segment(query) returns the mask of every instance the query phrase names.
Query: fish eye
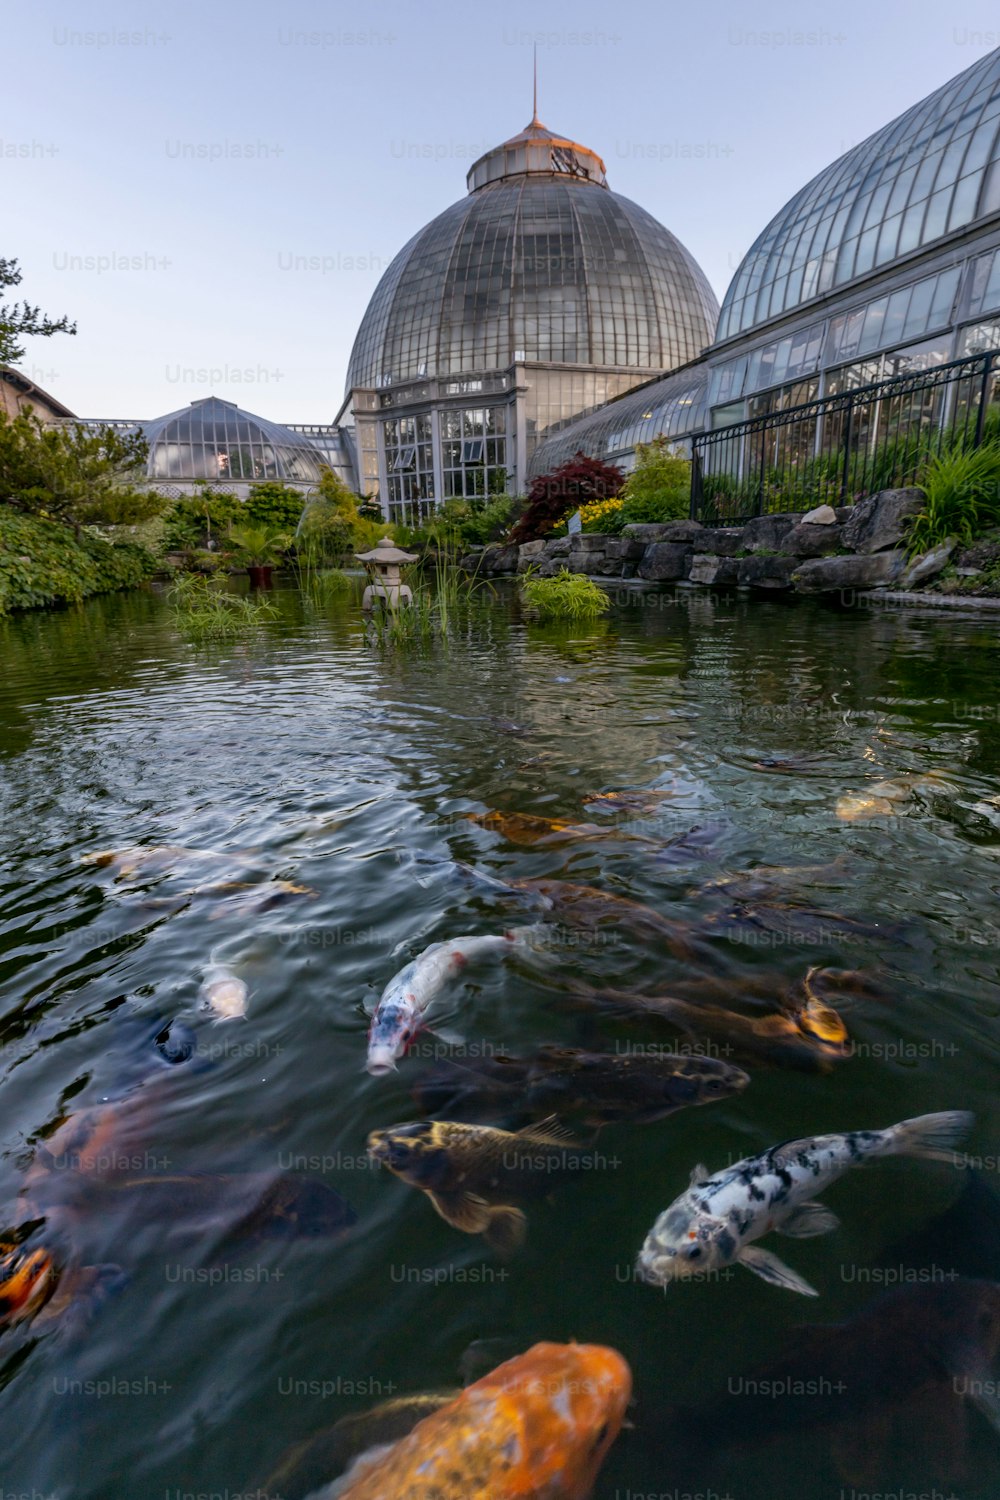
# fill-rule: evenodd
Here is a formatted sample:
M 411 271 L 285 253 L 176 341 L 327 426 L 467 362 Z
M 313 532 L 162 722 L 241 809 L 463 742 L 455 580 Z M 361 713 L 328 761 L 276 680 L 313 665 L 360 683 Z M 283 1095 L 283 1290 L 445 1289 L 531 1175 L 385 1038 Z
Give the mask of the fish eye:
M 687 1254 L 687 1259 L 692 1260 L 699 1258 L 702 1254 L 702 1248 L 697 1246 L 688 1249 Z

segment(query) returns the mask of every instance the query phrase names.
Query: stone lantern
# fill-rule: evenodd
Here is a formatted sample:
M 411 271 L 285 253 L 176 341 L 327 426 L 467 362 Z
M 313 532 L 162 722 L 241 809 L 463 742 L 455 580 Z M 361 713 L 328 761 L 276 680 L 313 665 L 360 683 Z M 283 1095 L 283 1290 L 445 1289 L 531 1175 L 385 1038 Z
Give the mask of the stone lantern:
M 417 555 L 404 552 L 396 546 L 390 537 L 385 536 L 372 551 L 356 555 L 357 560 L 367 565 L 372 564 L 377 575 L 376 581 L 365 588 L 361 606 L 366 611 L 373 608 L 375 600 L 380 599 L 393 608 L 412 601 L 412 591 L 400 578 L 400 564 L 417 561 Z

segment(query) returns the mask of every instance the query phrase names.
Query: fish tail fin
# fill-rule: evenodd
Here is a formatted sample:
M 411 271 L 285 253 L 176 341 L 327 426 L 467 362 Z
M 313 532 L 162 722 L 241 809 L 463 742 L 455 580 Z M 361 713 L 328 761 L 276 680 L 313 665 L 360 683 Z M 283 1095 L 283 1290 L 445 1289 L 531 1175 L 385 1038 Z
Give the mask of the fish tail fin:
M 974 1115 L 967 1110 L 932 1113 L 904 1121 L 892 1127 L 892 1150 L 895 1154 L 944 1161 L 955 1165 L 956 1147 L 974 1123 Z
M 509 1206 L 500 1206 L 492 1209 L 489 1216 L 489 1222 L 484 1232 L 484 1236 L 488 1244 L 502 1255 L 511 1255 L 522 1246 L 526 1238 L 527 1226 L 526 1216 L 522 1210 Z

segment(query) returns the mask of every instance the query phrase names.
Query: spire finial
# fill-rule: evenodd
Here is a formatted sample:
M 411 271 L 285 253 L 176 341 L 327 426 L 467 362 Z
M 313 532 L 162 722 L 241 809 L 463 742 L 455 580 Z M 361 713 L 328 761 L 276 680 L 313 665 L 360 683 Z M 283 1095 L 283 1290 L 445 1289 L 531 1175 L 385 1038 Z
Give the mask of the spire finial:
M 537 125 L 541 123 L 538 118 L 537 97 L 537 44 L 535 42 L 533 52 L 533 110 L 532 125 Z

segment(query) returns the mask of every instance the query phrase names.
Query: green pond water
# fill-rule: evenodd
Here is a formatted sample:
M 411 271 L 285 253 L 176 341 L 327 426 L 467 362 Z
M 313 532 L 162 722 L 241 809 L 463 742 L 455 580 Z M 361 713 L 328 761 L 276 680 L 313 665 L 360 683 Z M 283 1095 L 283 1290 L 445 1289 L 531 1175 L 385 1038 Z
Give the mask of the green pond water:
M 3 1432 L 0 1491 L 84 1499 L 257 1492 L 289 1447 L 386 1396 L 457 1385 L 471 1345 L 474 1375 L 541 1338 L 611 1343 L 631 1362 L 637 1404 L 597 1483 L 597 1500 L 666 1496 L 861 1496 L 822 1432 L 807 1428 L 718 1467 L 686 1451 L 677 1408 L 699 1409 L 787 1349 L 796 1326 L 851 1318 L 881 1293 L 910 1241 L 976 1181 L 979 1201 L 923 1258 L 1000 1278 L 1000 1241 L 990 1214 L 997 1172 L 1000 885 L 1000 622 L 970 615 L 622 590 L 607 621 L 566 631 L 526 626 L 508 593 L 461 625 L 449 646 L 383 652 L 368 645 L 352 602 L 317 605 L 279 588 L 280 617 L 249 641 L 201 646 L 183 639 L 154 591 L 0 622 L 0 1184 L 9 1225 L 38 1211 L 24 1178 L 60 1121 L 105 1103 L 137 1120 L 127 1172 L 189 1179 L 128 1197 L 49 1164 L 39 1191 L 75 1177 L 72 1201 L 48 1225 L 61 1260 L 102 1268 L 99 1289 L 61 1315 L 0 1332 Z M 785 876 L 769 902 L 837 913 L 869 925 L 849 931 L 811 916 L 803 933 L 739 923 L 708 938 L 715 974 L 756 981 L 743 1012 L 763 1016 L 812 964 L 868 971 L 878 986 L 839 1005 L 856 1052 L 827 1074 L 751 1063 L 747 1093 L 650 1124 L 606 1127 L 595 1167 L 530 1207 L 527 1246 L 509 1262 L 440 1220 L 425 1197 L 366 1161 L 367 1132 L 420 1114 L 410 1092 L 436 1047 L 428 1041 L 387 1080 L 365 1073 L 366 1004 L 428 943 L 540 919 L 485 880 L 558 876 L 632 898 L 695 928 L 731 910 L 707 881 L 755 866 L 831 865 L 832 872 Z M 823 1239 L 767 1241 L 822 1293 L 813 1301 L 768 1286 L 739 1267 L 729 1279 L 656 1291 L 630 1274 L 645 1233 L 702 1160 L 714 1169 L 790 1137 L 867 1127 L 950 1107 L 977 1114 L 964 1165 L 892 1161 L 849 1174 L 823 1195 L 843 1223 Z M 547 953 L 471 968 L 444 1008 L 468 1049 L 525 1055 L 543 1043 L 613 1047 L 678 1035 L 590 1018 L 563 1001 L 580 982 L 665 993 L 694 972 L 662 943 L 607 926 L 597 939 L 558 927 Z M 317 1233 L 241 1235 L 238 1178 L 318 1180 L 344 1214 Z M 926 1459 L 927 1492 L 1000 1495 L 1000 1441 L 972 1411 L 952 1463 Z M 602 825 L 610 835 L 520 846 L 466 818 L 492 809 Z M 211 963 L 229 966 L 251 989 L 247 1019 L 218 1026 L 199 1007 L 199 987 Z M 204 861 L 179 854 L 130 875 L 80 862 L 87 853 L 143 845 L 216 852 Z M 935 1395 L 912 1420 L 914 1444 L 877 1462 L 881 1491 L 914 1489 L 907 1456 L 948 1402 Z M 848 823 L 835 815 L 838 799 L 888 779 L 900 785 L 889 815 Z M 586 796 L 637 786 L 669 791 L 645 817 L 599 811 Z M 194 1055 L 169 1067 L 152 1042 L 167 1022 L 191 1027 Z M 309 893 L 264 899 L 264 881 L 308 886 Z M 210 1174 L 210 1185 L 192 1205 L 191 1174 Z

